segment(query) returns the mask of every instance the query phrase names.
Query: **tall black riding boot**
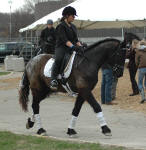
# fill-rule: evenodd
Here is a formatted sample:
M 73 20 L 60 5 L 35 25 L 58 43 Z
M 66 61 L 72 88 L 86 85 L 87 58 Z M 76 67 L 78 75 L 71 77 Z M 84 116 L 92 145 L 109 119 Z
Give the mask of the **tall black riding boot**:
M 58 86 L 57 75 L 58 77 L 58 67 L 55 63 L 55 61 L 52 67 L 51 78 L 50 88 L 53 90 L 57 90 Z

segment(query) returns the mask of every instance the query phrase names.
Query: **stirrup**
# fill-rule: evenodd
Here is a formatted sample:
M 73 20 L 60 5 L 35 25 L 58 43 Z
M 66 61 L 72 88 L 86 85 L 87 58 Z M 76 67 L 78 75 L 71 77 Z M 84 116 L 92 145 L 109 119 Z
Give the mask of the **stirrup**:
M 53 90 L 57 90 L 58 88 L 58 84 L 57 80 L 53 79 L 55 80 L 52 80 L 50 84 L 50 88 Z

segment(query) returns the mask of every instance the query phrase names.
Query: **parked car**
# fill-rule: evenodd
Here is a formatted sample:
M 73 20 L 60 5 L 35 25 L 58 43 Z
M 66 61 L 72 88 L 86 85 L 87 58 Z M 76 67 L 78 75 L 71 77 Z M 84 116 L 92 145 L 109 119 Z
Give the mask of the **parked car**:
M 7 55 L 16 55 L 24 57 L 24 60 L 28 61 L 32 56 L 33 55 L 34 45 L 32 43 L 28 42 L 2 42 L 4 43 L 0 43 L 0 61 L 3 61 Z
M 25 43 L 23 43 L 23 45 L 20 50 L 19 56 L 23 57 L 26 62 L 30 60 L 34 55 L 35 51 L 35 45 L 29 42 Z

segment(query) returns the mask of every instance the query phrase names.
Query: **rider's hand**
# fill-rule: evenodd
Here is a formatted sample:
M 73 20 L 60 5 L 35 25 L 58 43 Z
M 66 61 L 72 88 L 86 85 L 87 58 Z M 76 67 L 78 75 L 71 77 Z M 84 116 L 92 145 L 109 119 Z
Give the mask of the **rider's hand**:
M 74 46 L 74 44 L 71 48 L 71 51 L 75 51 L 78 52 L 79 48 L 78 46 Z

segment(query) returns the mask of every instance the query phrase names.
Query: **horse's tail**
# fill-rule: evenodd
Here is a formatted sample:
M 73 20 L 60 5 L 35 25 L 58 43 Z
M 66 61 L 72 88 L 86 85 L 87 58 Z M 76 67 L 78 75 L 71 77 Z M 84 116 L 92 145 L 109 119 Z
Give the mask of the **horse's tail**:
M 29 97 L 29 88 L 30 90 L 29 85 L 30 85 L 27 75 L 26 71 L 24 71 L 22 78 L 20 82 L 19 89 L 19 102 L 21 106 L 23 111 L 26 112 L 28 111 L 28 108 L 27 108 L 29 100 L 28 95 Z

